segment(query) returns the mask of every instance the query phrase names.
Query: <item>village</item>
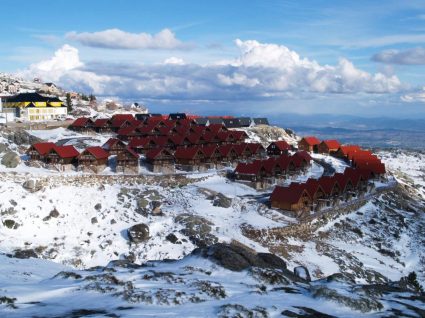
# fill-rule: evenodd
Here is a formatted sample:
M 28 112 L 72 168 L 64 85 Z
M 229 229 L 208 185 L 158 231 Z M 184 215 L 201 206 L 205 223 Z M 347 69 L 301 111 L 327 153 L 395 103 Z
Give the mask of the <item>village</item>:
M 274 140 L 266 147 L 258 142 L 251 142 L 244 128 L 255 125 L 269 125 L 266 118 L 201 117 L 178 112 L 170 115 L 150 114 L 117 114 L 109 118 L 95 118 L 83 117 L 77 118 L 67 129 L 89 136 L 110 136 L 108 140 L 102 144 L 86 147 L 79 152 L 74 145 L 65 143 L 57 144 L 49 141 L 34 143 L 27 151 L 29 165 L 37 163 L 42 165 L 46 168 L 62 172 L 69 171 L 78 171 L 86 173 L 100 173 L 108 168 L 115 173 L 138 175 L 142 168 L 155 174 L 198 173 L 212 170 L 224 172 L 230 181 L 241 183 L 260 191 L 271 191 L 269 203 L 271 208 L 278 209 L 299 218 L 363 196 L 374 189 L 374 181 L 385 181 L 386 175 L 385 166 L 375 154 L 356 145 L 342 145 L 336 140 L 318 140 L 315 136 L 303 137 L 295 144 L 290 144 L 284 140 Z M 316 155 L 333 157 L 346 165 L 344 172 L 336 172 L 330 175 L 309 176 L 308 171 L 317 160 Z M 301 175 L 309 177 L 301 182 L 296 177 Z

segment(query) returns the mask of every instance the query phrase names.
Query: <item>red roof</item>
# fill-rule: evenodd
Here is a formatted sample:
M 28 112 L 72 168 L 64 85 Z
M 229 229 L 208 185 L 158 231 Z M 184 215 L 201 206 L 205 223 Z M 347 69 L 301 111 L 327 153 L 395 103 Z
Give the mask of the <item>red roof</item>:
M 291 147 L 286 141 L 282 140 L 280 141 L 275 141 L 271 143 L 268 147 L 268 149 L 271 145 L 275 145 L 276 147 L 277 148 L 282 151 L 291 149 Z
M 283 202 L 293 204 L 298 203 L 301 198 L 305 192 L 311 199 L 311 197 L 307 190 L 306 189 L 305 185 L 297 183 L 290 183 L 292 184 L 288 187 L 276 186 L 274 190 L 271 195 L 270 200 L 273 201 Z
M 117 118 L 118 119 L 112 119 L 111 122 L 111 126 L 115 128 L 120 128 L 126 123 L 131 123 L 131 121 L 130 120 Z
M 211 124 L 208 126 L 206 126 L 206 131 L 214 132 L 215 133 L 219 133 L 217 132 L 224 130 L 228 130 L 221 124 Z
M 114 146 L 115 144 L 120 143 L 124 145 L 125 145 L 120 139 L 114 138 L 110 138 L 106 143 L 102 145 L 102 148 L 106 150 L 108 150 Z
M 53 142 L 39 142 L 41 143 L 36 143 L 31 146 L 42 156 L 46 154 L 56 146 Z
M 197 146 L 193 147 L 183 148 L 178 148 L 174 154 L 174 157 L 177 159 L 194 159 L 195 157 L 199 152 L 203 154 L 204 156 L 204 154 L 201 147 Z
M 335 173 L 333 177 L 338 183 L 340 186 L 342 191 L 344 191 L 347 185 L 351 180 L 348 174 L 340 173 Z
M 246 145 L 253 154 L 257 154 L 263 150 L 263 151 L 265 150 L 263 146 L 261 144 L 257 143 L 246 143 Z
M 190 131 L 193 133 L 200 135 L 204 133 L 205 129 L 205 126 L 202 126 L 194 125 L 190 127 Z
M 238 164 L 235 170 L 235 173 L 241 174 L 258 175 L 263 166 L 260 160 L 257 160 L 251 163 L 238 163 Z
M 368 170 L 374 174 L 384 174 L 386 173 L 386 169 L 384 164 L 380 162 L 363 162 L 358 164 L 357 163 L 356 167 L 361 170 Z
M 312 146 L 320 144 L 320 140 L 317 138 L 313 136 L 310 136 L 306 137 L 301 138 L 306 141 L 310 146 Z
M 148 143 L 149 139 L 145 137 L 141 138 L 134 138 L 129 142 L 128 147 L 133 148 L 142 148 Z
M 105 118 L 100 118 L 95 120 L 93 126 L 97 128 L 105 127 L 108 126 L 109 119 Z
M 136 128 L 131 126 L 127 126 L 129 127 L 120 128 L 117 132 L 118 135 L 125 136 L 136 135 Z
M 67 145 L 65 146 L 55 146 L 52 150 L 56 152 L 59 156 L 60 157 L 64 159 L 67 158 L 73 158 L 78 156 L 79 154 L 79 152 L 71 145 Z
M 152 145 L 152 144 L 156 146 L 163 147 L 167 144 L 168 138 L 167 136 L 152 136 L 148 137 L 148 144 Z
M 282 170 L 284 170 L 288 169 L 288 168 L 291 163 L 295 166 L 294 160 L 293 160 L 292 156 L 290 157 L 287 155 L 281 155 L 280 157 L 276 159 L 276 161 L 280 166 Z
M 359 171 L 358 169 L 348 168 L 346 168 L 344 172 L 344 175 L 348 176 L 352 182 L 353 186 L 357 187 L 362 178 L 365 179 Z
M 134 120 L 134 116 L 131 114 L 116 114 L 112 116 L 111 120 L 114 121 L 127 121 L 132 122 Z
M 361 151 L 361 148 L 357 145 L 343 145 L 345 146 L 340 146 L 339 150 L 342 151 L 342 152 L 344 156 L 348 155 L 349 152 Z
M 80 155 L 80 156 L 87 152 L 89 153 L 98 160 L 105 159 L 106 159 L 109 157 L 109 153 L 105 151 L 102 147 L 98 146 L 95 146 L 91 147 L 87 147 Z
M 239 131 L 231 130 L 233 131 L 229 131 L 230 135 L 234 138 L 235 141 L 239 141 L 248 137 L 245 131 Z
M 172 153 L 168 150 L 164 148 L 156 148 L 151 150 L 146 153 L 146 158 L 152 160 L 157 158 L 160 154 L 165 152 L 167 156 L 172 156 Z
M 132 149 L 128 147 L 126 147 L 125 150 L 126 152 L 130 153 L 133 157 L 138 158 L 139 158 L 139 154 L 137 153 Z
M 90 124 L 92 124 L 92 120 L 89 118 L 83 117 L 79 117 L 81 118 L 77 118 L 71 125 L 73 127 L 86 127 Z
M 330 176 L 322 176 L 322 177 L 318 179 L 319 183 L 324 191 L 327 195 L 331 195 L 333 190 L 336 184 L 337 185 L 339 186 L 339 184 L 336 179 Z
M 233 149 L 234 152 L 235 151 L 234 149 L 234 145 L 220 145 L 218 148 L 220 152 L 223 157 L 227 157 Z
M 312 158 L 308 152 L 304 151 L 298 151 L 291 157 L 295 158 L 299 158 L 304 159 L 307 163 L 311 161 L 312 159 Z
M 204 146 L 203 145 L 202 150 L 204 153 L 206 158 L 211 158 L 216 151 L 221 155 L 218 150 L 218 147 L 215 145 L 207 145 L 209 146 Z
M 338 149 L 340 147 L 340 143 L 336 140 L 323 140 L 322 143 L 324 143 L 327 147 L 329 149 Z

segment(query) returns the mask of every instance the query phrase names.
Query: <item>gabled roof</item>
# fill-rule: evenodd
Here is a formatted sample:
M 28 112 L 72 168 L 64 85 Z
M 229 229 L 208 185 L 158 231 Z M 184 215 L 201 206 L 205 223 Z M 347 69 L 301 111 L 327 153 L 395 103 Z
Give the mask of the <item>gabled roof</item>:
M 101 146 L 103 149 L 107 150 L 111 149 L 114 145 L 118 144 L 122 144 L 124 146 L 126 145 L 119 139 L 115 138 L 111 138 Z
M 241 143 L 243 144 L 234 145 L 233 147 L 237 154 L 240 156 L 243 155 L 247 150 L 250 153 L 252 153 L 251 149 L 250 149 L 246 143 Z
M 311 161 L 312 159 L 312 158 L 308 152 L 304 151 L 298 151 L 291 157 L 296 158 L 300 158 L 304 159 L 307 163 Z
M 325 192 L 317 179 L 309 178 L 305 183 L 305 187 L 308 192 L 309 193 L 311 198 L 314 198 L 315 195 L 320 189 L 324 194 Z
M 320 144 L 320 140 L 317 138 L 313 136 L 306 136 L 308 137 L 303 137 L 302 140 L 304 140 L 308 145 L 312 146 Z
M 259 143 L 246 143 L 246 145 L 253 154 L 257 154 L 261 151 L 263 151 L 265 150 L 263 146 Z
M 183 148 L 178 148 L 174 154 L 174 157 L 177 159 L 194 159 L 198 153 L 203 155 L 204 157 L 204 154 L 201 147 L 197 146 L 193 147 Z
M 322 176 L 322 177 L 318 179 L 319 183 L 327 195 L 331 195 L 334 188 L 337 185 L 341 188 L 340 184 L 337 181 L 334 177 L 330 176 Z
M 205 126 L 194 125 L 190 127 L 190 131 L 195 134 L 200 135 L 204 133 L 206 128 L 205 127 Z
M 290 183 L 292 184 L 288 187 L 276 186 L 274 190 L 271 195 L 270 200 L 272 201 L 276 201 L 284 203 L 294 204 L 299 202 L 299 201 L 305 193 L 311 200 L 311 197 L 307 190 L 306 191 L 305 185 L 297 183 Z
M 172 120 L 179 119 L 185 119 L 187 118 L 186 113 L 170 113 L 168 117 L 168 118 Z
M 108 125 L 109 123 L 109 119 L 105 118 L 99 118 L 94 121 L 93 126 L 96 128 L 100 128 L 110 126 Z
M 114 121 L 124 121 L 126 120 L 130 122 L 134 120 L 134 116 L 131 114 L 116 114 L 112 116 L 111 120 Z
M 223 130 L 227 130 L 227 128 L 221 124 L 211 123 L 210 121 L 210 125 L 206 126 L 206 131 L 211 132 L 217 133 Z
M 252 122 L 251 118 L 247 117 L 238 117 L 237 120 L 238 120 L 241 127 L 248 127 L 250 126 Z
M 340 143 L 336 140 L 324 140 L 320 143 L 325 144 L 328 149 L 338 149 L 340 147 Z
M 98 146 L 94 146 L 92 147 L 88 147 L 79 155 L 81 156 L 85 154 L 87 152 L 91 154 L 95 159 L 99 160 L 103 159 L 107 159 L 109 157 L 109 153 L 105 151 L 102 147 Z
M 268 119 L 266 118 L 253 118 L 253 121 L 255 125 L 269 125 Z
M 216 124 L 223 125 L 223 119 L 221 118 L 208 118 L 209 124 L 210 125 L 214 125 Z
M 78 156 L 79 154 L 79 152 L 71 145 L 68 145 L 64 146 L 56 146 L 50 150 L 55 152 L 59 155 L 58 156 L 64 159 L 69 158 L 73 158 Z
M 115 128 L 120 128 L 125 124 L 131 124 L 131 121 L 127 119 L 122 119 L 118 118 L 116 119 L 112 119 L 111 122 L 111 126 Z
M 282 155 L 276 159 L 276 162 L 279 163 L 280 166 L 282 170 L 287 170 L 291 163 L 295 166 L 294 160 L 293 160 L 292 156 L 290 157 L 286 155 Z
M 343 173 L 335 173 L 333 177 L 339 184 L 341 188 L 341 190 L 345 190 L 346 187 L 349 182 L 353 183 L 352 182 L 349 176 Z
M 92 124 L 92 120 L 90 118 L 84 117 L 79 117 L 81 118 L 77 118 L 71 125 L 73 127 L 86 127 Z
M 162 154 L 164 154 L 171 157 L 173 156 L 171 152 L 165 148 L 158 148 L 150 150 L 146 154 L 146 158 L 152 160 L 156 159 L 158 157 Z
M 46 154 L 56 146 L 53 142 L 39 142 L 41 143 L 36 143 L 31 146 L 42 156 Z
M 384 164 L 382 162 L 378 162 L 374 161 L 376 162 L 364 162 L 356 164 L 356 167 L 361 170 L 368 170 L 374 174 L 384 174 L 386 173 L 386 169 Z
M 209 146 L 204 146 L 203 145 L 202 150 L 204 153 L 206 158 L 210 158 L 212 157 L 214 153 L 219 154 L 221 157 L 221 153 L 219 151 L 217 146 L 215 145 L 207 145 Z
M 354 186 L 356 187 L 362 179 L 365 180 L 364 176 L 362 175 L 358 169 L 350 168 L 346 168 L 344 171 L 344 175 L 346 175 L 351 181 L 353 185 Z
M 239 174 L 258 175 L 263 167 L 262 163 L 260 160 L 256 160 L 256 161 L 249 163 L 238 163 L 234 173 Z
M 234 148 L 234 145 L 229 145 L 229 144 L 227 145 L 220 145 L 218 148 L 220 152 L 223 157 L 227 157 L 232 150 L 236 152 Z
M 239 141 L 243 138 L 247 138 L 248 137 L 245 131 L 235 130 L 231 130 L 233 131 L 229 131 L 230 136 L 231 136 L 237 141 Z
M 275 141 L 270 144 L 267 148 L 268 149 L 273 145 L 275 145 L 280 151 L 289 150 L 291 149 L 291 147 L 286 141 L 282 140 L 280 141 Z
M 6 100 L 6 102 L 10 103 L 25 102 L 46 102 L 50 99 L 37 93 L 33 92 L 34 93 L 21 93 L 17 95 L 10 97 L 9 96 Z
M 207 125 L 207 124 L 209 121 L 209 119 L 205 117 L 198 117 L 200 118 L 196 118 L 195 120 L 198 125 L 202 125 L 203 126 Z
M 341 153 L 345 156 L 348 155 L 349 152 L 352 152 L 361 151 L 361 148 L 357 145 L 342 145 L 344 146 L 340 146 L 338 151 L 343 152 Z
M 166 136 L 151 136 L 149 137 L 148 138 L 148 144 L 154 144 L 154 145 L 159 147 L 163 147 L 167 144 L 168 140 L 168 137 Z
M 123 150 L 133 156 L 135 158 L 139 158 L 139 154 L 137 153 L 132 149 L 128 147 L 127 147 Z M 120 157 L 120 156 L 121 155 L 117 156 Z
M 129 142 L 128 147 L 133 148 L 142 148 L 148 143 L 149 139 L 145 137 L 141 137 L 143 138 L 134 138 Z
M 125 136 L 136 135 L 136 128 L 131 126 L 127 126 L 129 127 L 120 128 L 117 132 L 117 134 L 121 136 Z

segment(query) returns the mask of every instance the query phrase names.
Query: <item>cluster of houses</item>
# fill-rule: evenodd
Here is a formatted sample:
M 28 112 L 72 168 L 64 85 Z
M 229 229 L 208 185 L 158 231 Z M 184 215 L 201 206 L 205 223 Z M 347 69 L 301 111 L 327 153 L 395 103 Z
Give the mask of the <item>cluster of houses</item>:
M 172 173 L 177 169 L 187 171 L 202 171 L 208 169 L 236 165 L 238 161 L 260 159 L 266 157 L 266 150 L 260 143 L 249 143 L 245 142 L 247 135 L 244 131 L 230 130 L 223 123 L 234 118 L 222 117 L 209 119 L 200 123 L 200 118 L 180 113 L 165 116 L 152 114 L 136 114 L 136 118 L 130 114 L 124 114 L 116 115 L 109 119 L 78 118 L 68 128 L 79 132 L 88 133 L 92 132 L 113 134 L 117 137 L 110 138 L 103 146 L 89 147 L 80 153 L 72 146 L 57 146 L 52 143 L 40 143 L 32 145 L 28 151 L 29 159 L 40 161 L 49 167 L 54 164 L 56 169 L 63 171 L 73 167 L 83 171 L 87 170 L 97 172 L 101 171 L 109 164 L 115 171 L 137 172 L 141 158 L 144 165 L 153 172 Z M 211 123 L 211 119 L 220 119 L 222 123 Z M 260 124 L 266 124 L 267 120 L 262 120 Z
M 30 160 L 39 162 L 44 164 L 46 168 L 62 171 L 67 171 L 75 169 L 80 171 L 93 172 L 97 173 L 103 171 L 109 164 L 116 172 L 133 173 L 137 173 L 139 164 L 139 155 L 129 148 L 121 141 L 115 138 L 110 138 L 104 145 L 88 147 L 80 153 L 73 145 L 63 145 L 59 146 L 52 142 L 41 142 L 31 145 L 27 152 Z M 113 155 L 115 156 L 113 162 L 108 159 Z
M 336 140 L 326 140 L 320 141 L 315 137 L 309 136 L 301 139 L 298 144 L 298 150 L 301 151 L 328 154 L 345 161 L 351 166 L 345 169 L 344 173 L 336 173 L 331 176 L 323 176 L 318 179 L 309 178 L 305 183 L 292 183 L 288 186 L 276 186 L 270 197 L 271 207 L 292 212 L 295 216 L 299 217 L 312 212 L 320 211 L 321 209 L 334 206 L 342 202 L 346 202 L 361 196 L 370 191 L 373 185 L 370 180 L 378 180 L 384 177 L 386 172 L 385 166 L 378 157 L 368 150 L 365 150 L 356 145 L 342 145 Z
M 367 170 L 372 174 L 373 178 L 380 178 L 386 174 L 385 166 L 378 157 L 368 150 L 363 149 L 357 145 L 342 145 L 336 140 L 325 140 L 321 141 L 312 135 L 308 137 L 303 137 L 298 143 L 298 149 L 314 153 L 327 154 L 342 159 L 348 163 L 353 167 L 363 170 Z

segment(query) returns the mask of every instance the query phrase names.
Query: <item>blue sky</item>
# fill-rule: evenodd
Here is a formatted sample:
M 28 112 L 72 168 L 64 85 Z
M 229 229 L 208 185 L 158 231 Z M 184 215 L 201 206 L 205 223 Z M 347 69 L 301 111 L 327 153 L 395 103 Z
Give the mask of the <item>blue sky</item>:
M 81 90 L 103 96 L 117 96 L 124 99 L 141 101 L 152 107 L 174 107 L 192 111 L 236 111 L 246 113 L 280 114 L 285 112 L 401 116 L 408 117 L 425 116 L 425 93 L 422 89 L 425 84 L 425 1 L 215 1 L 208 4 L 198 1 L 11 1 L 1 1 L 2 14 L 0 20 L 0 71 L 20 74 L 27 77 L 38 76 L 47 81 L 54 81 L 68 89 Z

